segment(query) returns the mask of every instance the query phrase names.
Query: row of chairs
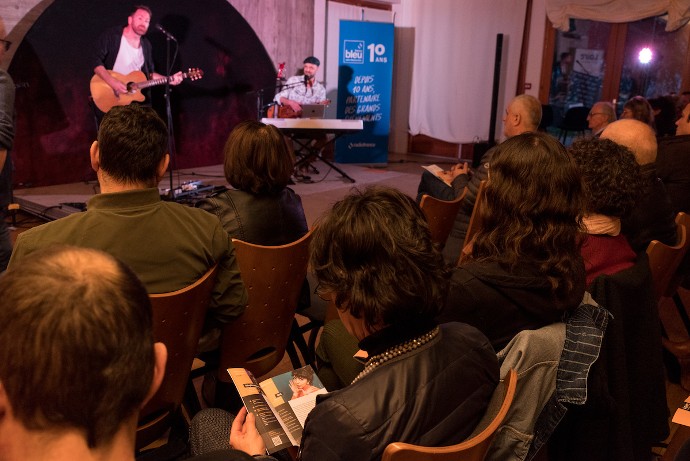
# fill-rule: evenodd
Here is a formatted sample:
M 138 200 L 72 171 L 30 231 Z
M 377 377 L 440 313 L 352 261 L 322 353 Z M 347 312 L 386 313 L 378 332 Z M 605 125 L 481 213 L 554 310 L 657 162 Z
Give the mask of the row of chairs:
M 266 374 L 281 362 L 286 350 L 295 368 L 302 366 L 292 341 L 297 342 L 306 363 L 310 361 L 307 346 L 296 325 L 295 313 L 306 272 L 311 231 L 297 241 L 286 245 L 267 247 L 233 239 L 235 253 L 243 282 L 249 294 L 249 301 L 245 312 L 235 320 L 225 325 L 220 337 L 220 355 L 216 378 L 222 382 L 231 382 L 225 369 L 233 367 L 245 368 L 258 378 Z M 216 267 L 213 267 L 195 283 L 183 289 L 170 293 L 150 295 L 153 311 L 154 339 L 164 343 L 168 350 L 168 362 L 165 376 L 160 389 L 142 410 L 137 433 L 136 449 L 139 450 L 162 438 L 168 430 L 179 427 L 182 431 L 179 436 L 186 437 L 184 424 L 180 424 L 183 399 L 189 418 L 200 408 L 191 379 L 211 370 L 204 364 L 191 373 L 197 347 L 216 276 Z

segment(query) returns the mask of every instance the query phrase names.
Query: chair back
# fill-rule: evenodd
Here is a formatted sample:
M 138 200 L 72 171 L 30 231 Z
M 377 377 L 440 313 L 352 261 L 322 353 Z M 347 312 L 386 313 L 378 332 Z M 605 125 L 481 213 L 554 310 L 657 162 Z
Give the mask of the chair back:
M 653 240 L 649 245 L 646 251 L 649 258 L 650 269 L 654 283 L 654 289 L 657 299 L 672 296 L 676 292 L 681 281 L 681 277 L 678 274 L 678 269 L 686 254 L 690 245 L 690 237 L 688 234 L 690 227 L 690 215 L 682 212 L 676 216 L 677 232 L 677 244 L 673 246 L 669 246 L 657 240 Z
M 472 245 L 475 235 L 479 228 L 479 216 L 480 210 L 484 203 L 487 180 L 482 180 L 477 191 L 477 194 L 475 202 L 471 215 L 462 249 L 461 250 L 457 265 L 459 265 L 472 253 Z
M 504 385 L 497 387 L 496 392 L 505 392 L 500 409 L 493 419 L 481 432 L 465 441 L 455 445 L 443 447 L 425 447 L 399 442 L 392 443 L 387 446 L 382 457 L 382 461 L 482 461 L 485 456 L 497 430 L 501 425 L 513 401 L 517 385 L 517 370 L 510 369 L 504 381 Z
M 426 218 L 429 225 L 431 236 L 433 242 L 439 244 L 441 248 L 445 245 L 447 239 L 452 229 L 456 217 L 463 200 L 468 191 L 466 187 L 461 195 L 457 198 L 451 201 L 447 201 L 441 200 L 429 195 L 423 195 L 420 203 L 420 207 Z
M 288 342 L 299 297 L 307 271 L 309 248 L 312 232 L 310 230 L 304 237 L 292 243 L 279 246 L 262 246 L 234 239 L 235 252 L 242 279 L 248 293 L 249 301 L 244 313 L 236 319 L 224 326 L 221 338 L 221 352 L 218 370 L 218 379 L 224 382 L 231 382 L 226 369 L 233 367 L 241 367 L 247 369 L 257 378 L 269 372 L 282 360 Z
M 170 427 L 175 413 L 181 404 L 202 329 L 212 290 L 216 280 L 217 266 L 214 266 L 193 284 L 173 292 L 149 295 L 152 306 L 153 318 L 153 332 L 154 340 L 165 344 L 168 354 L 165 374 L 160 388 L 140 413 L 136 444 L 137 449 L 144 447 L 161 437 Z

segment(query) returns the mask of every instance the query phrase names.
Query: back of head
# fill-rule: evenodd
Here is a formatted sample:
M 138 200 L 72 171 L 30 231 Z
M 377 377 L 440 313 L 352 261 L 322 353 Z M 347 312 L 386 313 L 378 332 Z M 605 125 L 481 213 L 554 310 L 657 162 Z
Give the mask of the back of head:
M 324 291 L 332 294 L 338 307 L 349 311 L 354 317 L 363 319 L 368 328 L 396 324 L 402 324 L 435 317 L 442 306 L 446 292 L 449 274 L 439 250 L 433 244 L 426 219 L 414 200 L 396 189 L 381 187 L 371 187 L 362 192 L 356 191 L 337 203 L 320 219 L 315 228 L 311 246 L 311 266 Z
M 582 174 L 587 200 L 587 215 L 598 214 L 613 217 L 621 217 L 628 213 L 635 204 L 641 192 L 642 178 L 639 165 L 635 162 L 635 157 L 628 148 L 608 139 L 584 139 L 574 142 L 569 151 L 577 164 Z
M 621 118 L 625 118 L 637 120 L 649 125 L 650 127 L 654 127 L 654 114 L 650 104 L 643 96 L 636 96 L 625 102 L 623 112 Z
M 521 114 L 523 122 L 522 127 L 524 131 L 537 131 L 538 128 L 541 121 L 542 113 L 542 107 L 540 101 L 531 95 L 522 94 L 515 97 L 511 103 L 511 105 L 515 104 L 515 110 Z
M 473 246 L 473 259 L 480 261 L 494 261 L 509 267 L 524 263 L 533 264 L 537 272 L 548 277 L 558 298 L 566 298 L 579 282 L 580 269 L 578 237 L 584 205 L 581 177 L 576 165 L 559 142 L 547 134 L 531 132 L 515 136 L 503 142 L 497 147 L 493 157 L 487 185 L 484 205 L 480 210 L 480 227 Z
M 155 187 L 157 170 L 167 151 L 168 134 L 166 126 L 152 108 L 134 104 L 124 106 L 115 106 L 106 113 L 100 125 L 98 135 L 98 141 L 100 168 L 112 178 L 119 182 L 128 184 L 145 183 Z
M 131 270 L 107 254 L 95 250 L 69 247 L 54 247 L 47 250 L 35 252 L 12 267 L 0 277 L 0 299 L 4 300 L 0 314 L 0 380 L 9 398 L 15 418 L 29 431 L 52 431 L 60 429 L 75 429 L 83 432 L 90 448 L 102 447 L 109 443 L 125 421 L 136 415 L 151 386 L 154 364 L 151 308 L 146 291 Z
M 230 134 L 224 148 L 224 169 L 226 178 L 231 185 L 237 189 L 259 195 L 277 193 L 284 189 L 289 182 L 293 169 L 293 157 L 285 138 L 276 127 L 250 120 L 242 122 L 235 127 Z
M 602 133 L 601 138 L 611 140 L 630 149 L 634 155 L 636 160 L 639 165 L 645 165 L 656 161 L 657 149 L 657 143 L 656 134 L 652 128 L 647 124 L 634 119 L 622 119 L 608 125 Z

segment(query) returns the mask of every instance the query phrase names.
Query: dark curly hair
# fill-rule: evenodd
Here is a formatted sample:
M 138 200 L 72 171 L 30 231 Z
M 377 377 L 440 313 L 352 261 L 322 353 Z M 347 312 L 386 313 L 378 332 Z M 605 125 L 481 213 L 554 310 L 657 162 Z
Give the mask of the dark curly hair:
M 584 139 L 574 142 L 569 151 L 579 168 L 582 175 L 587 199 L 586 214 L 599 214 L 612 217 L 622 217 L 632 210 L 642 191 L 644 180 L 634 155 L 629 149 L 608 139 Z
M 496 262 L 511 269 L 519 264 L 531 263 L 539 273 L 550 280 L 556 303 L 572 299 L 573 294 L 584 288 L 584 271 L 580 251 L 580 232 L 584 207 L 584 197 L 581 178 L 577 167 L 564 148 L 556 139 L 544 133 L 528 132 L 508 139 L 497 147 L 493 156 L 483 205 L 479 210 L 480 227 L 474 241 L 472 256 L 475 261 Z
M 412 198 L 393 188 L 373 186 L 362 192 L 357 190 L 336 204 L 316 224 L 311 243 L 311 265 L 323 291 L 332 295 L 337 307 L 364 321 L 367 329 L 395 324 L 403 324 L 433 318 L 440 312 L 446 296 L 450 271 L 445 265 L 441 254 L 432 241 L 427 222 L 419 207 Z

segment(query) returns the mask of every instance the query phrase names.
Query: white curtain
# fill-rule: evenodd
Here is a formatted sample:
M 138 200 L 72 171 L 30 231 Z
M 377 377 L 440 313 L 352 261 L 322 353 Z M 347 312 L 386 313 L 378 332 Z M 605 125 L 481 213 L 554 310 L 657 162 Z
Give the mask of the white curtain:
M 592 20 L 596 21 L 618 23 L 635 21 L 668 13 L 666 31 L 673 31 L 687 23 L 690 18 L 690 0 L 578 0 L 574 2 L 570 0 L 546 0 L 546 6 L 547 16 L 554 26 L 564 31 L 569 31 L 569 18 Z
M 504 33 L 502 71 L 496 129 L 496 137 L 502 137 L 501 116 L 507 104 L 515 95 L 527 0 L 403 0 L 401 11 L 404 17 L 401 22 L 414 29 L 414 49 L 412 85 L 410 100 L 409 130 L 412 135 L 422 134 L 449 142 L 464 143 L 487 139 L 489 132 L 496 38 L 499 33 Z

